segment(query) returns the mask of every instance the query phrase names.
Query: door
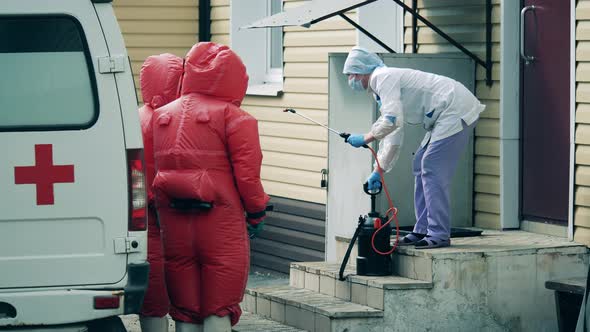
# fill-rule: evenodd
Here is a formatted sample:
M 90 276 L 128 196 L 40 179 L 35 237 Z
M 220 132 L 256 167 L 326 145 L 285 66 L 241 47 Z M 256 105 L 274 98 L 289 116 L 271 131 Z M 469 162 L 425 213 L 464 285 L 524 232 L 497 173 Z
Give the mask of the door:
M 522 218 L 531 221 L 539 220 L 566 223 L 568 213 L 569 181 L 570 89 L 570 1 L 538 0 L 525 0 L 521 17 L 521 44 L 522 95 L 521 128 L 522 173 L 521 208 Z
M 114 239 L 127 237 L 128 207 L 127 168 L 121 117 L 114 74 L 99 74 L 98 58 L 110 56 L 94 7 L 90 1 L 69 0 L 39 1 L 4 0 L 0 9 L 0 99 L 0 220 L 0 288 L 10 288 L 113 284 L 126 276 L 127 254 L 115 254 Z

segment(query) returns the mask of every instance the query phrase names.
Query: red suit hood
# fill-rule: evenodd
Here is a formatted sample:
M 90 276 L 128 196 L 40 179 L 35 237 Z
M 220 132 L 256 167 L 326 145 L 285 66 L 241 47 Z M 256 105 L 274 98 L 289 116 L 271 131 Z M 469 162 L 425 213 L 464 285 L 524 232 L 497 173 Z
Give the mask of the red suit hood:
M 142 66 L 140 73 L 140 85 L 144 104 L 156 109 L 169 103 L 178 97 L 178 90 L 180 78 L 183 70 L 183 59 L 173 54 L 166 53 L 148 57 Z
M 235 53 L 227 46 L 209 42 L 202 42 L 193 46 L 186 57 L 184 76 L 182 80 L 182 95 L 193 93 L 197 93 L 209 96 L 240 106 L 246 92 L 248 83 L 248 77 L 245 66 L 237 54 Z

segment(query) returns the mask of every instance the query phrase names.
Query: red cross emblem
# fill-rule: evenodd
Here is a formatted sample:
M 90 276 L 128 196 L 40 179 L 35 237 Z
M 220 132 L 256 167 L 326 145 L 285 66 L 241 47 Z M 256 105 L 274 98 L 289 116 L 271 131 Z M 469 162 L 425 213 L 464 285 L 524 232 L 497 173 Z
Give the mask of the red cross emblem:
M 35 147 L 35 166 L 23 166 L 15 167 L 15 184 L 36 184 L 36 190 L 37 205 L 54 205 L 54 183 L 74 183 L 74 165 L 53 165 L 52 144 L 37 144 Z

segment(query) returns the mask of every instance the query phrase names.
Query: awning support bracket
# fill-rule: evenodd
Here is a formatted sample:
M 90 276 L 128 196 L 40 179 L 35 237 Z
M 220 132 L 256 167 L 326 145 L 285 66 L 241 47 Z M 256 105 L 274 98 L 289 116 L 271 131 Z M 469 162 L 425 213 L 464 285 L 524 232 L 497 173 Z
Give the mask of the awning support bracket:
M 493 64 L 492 59 L 492 0 L 486 0 L 485 8 L 486 10 L 486 57 L 485 61 L 475 54 L 467 49 L 462 44 L 451 37 L 418 13 L 417 8 L 417 1 L 413 0 L 412 4 L 412 8 L 408 6 L 401 0 L 392 0 L 397 4 L 403 8 L 404 10 L 412 15 L 412 49 L 414 53 L 417 52 L 417 21 L 419 20 L 465 54 L 474 60 L 478 64 L 485 68 L 486 74 L 486 85 L 491 86 L 493 82 L 492 77 L 492 68 Z M 396 53 L 393 49 L 380 40 L 375 36 L 345 15 L 346 11 L 363 6 L 376 0 L 368 0 L 358 5 L 314 20 L 310 24 L 314 24 L 333 16 L 338 15 L 372 40 L 391 53 Z
M 417 50 L 417 20 L 419 20 L 465 54 L 471 58 L 478 64 L 484 67 L 486 71 L 486 84 L 490 87 L 492 84 L 492 68 L 493 64 L 492 59 L 492 0 L 486 0 L 485 8 L 486 10 L 486 59 L 485 61 L 481 59 L 462 45 L 426 19 L 417 12 L 417 1 L 413 0 L 412 9 L 400 0 L 393 0 L 406 11 L 411 14 L 413 18 L 412 27 L 412 48 L 415 53 Z
M 341 17 L 350 24 L 363 33 L 368 37 L 385 49 L 389 52 L 392 53 L 396 53 L 393 49 L 388 46 L 383 42 L 375 36 L 365 29 L 352 20 L 347 16 L 343 13 L 339 13 L 340 18 Z
M 413 0 L 410 8 L 401 0 L 393 0 L 397 5 L 401 6 L 404 10 L 412 15 L 412 51 L 415 53 L 418 47 L 417 42 L 417 21 L 419 20 L 434 31 L 452 45 L 471 58 L 479 65 L 485 68 L 486 80 L 486 85 L 491 86 L 493 82 L 492 77 L 492 68 L 493 64 L 492 57 L 492 11 L 493 9 L 492 0 L 485 0 L 485 9 L 486 29 L 485 34 L 486 38 L 485 53 L 485 60 L 483 60 L 460 43 L 451 37 L 418 13 L 417 5 L 417 1 Z M 305 27 L 309 27 L 314 24 L 338 15 L 372 40 L 391 53 L 396 53 L 393 49 L 381 41 L 375 36 L 345 15 L 346 12 L 363 6 L 378 0 L 364 0 L 346 8 L 342 8 L 336 11 L 327 13 L 308 22 L 300 25 Z

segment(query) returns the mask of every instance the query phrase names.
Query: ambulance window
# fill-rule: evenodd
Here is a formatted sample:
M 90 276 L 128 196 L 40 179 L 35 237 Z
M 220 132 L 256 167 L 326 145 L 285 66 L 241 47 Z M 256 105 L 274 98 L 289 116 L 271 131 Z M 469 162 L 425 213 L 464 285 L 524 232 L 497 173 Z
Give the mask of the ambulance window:
M 0 17 L 0 131 L 22 131 L 82 129 L 91 127 L 98 117 L 98 104 L 94 74 L 85 38 L 81 26 L 75 19 L 65 16 L 47 16 Z

